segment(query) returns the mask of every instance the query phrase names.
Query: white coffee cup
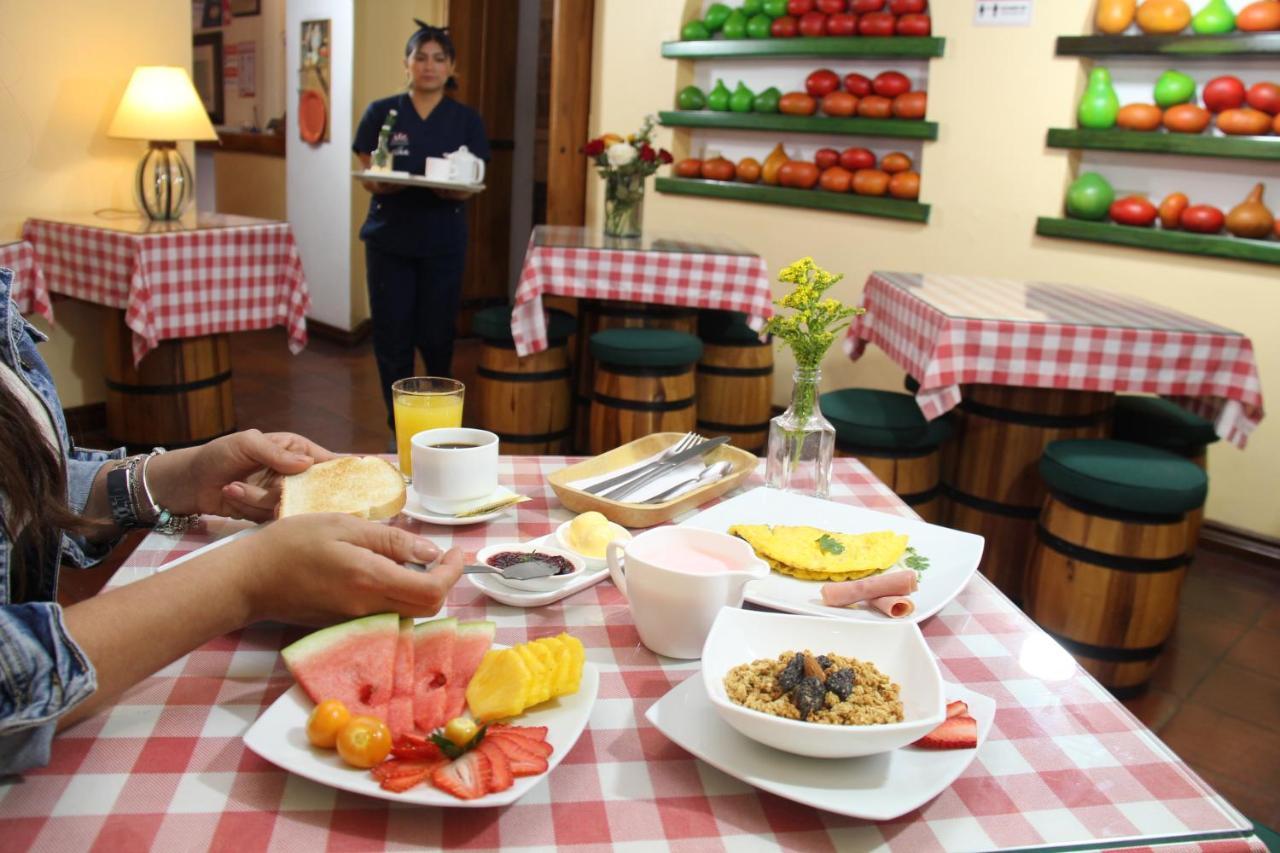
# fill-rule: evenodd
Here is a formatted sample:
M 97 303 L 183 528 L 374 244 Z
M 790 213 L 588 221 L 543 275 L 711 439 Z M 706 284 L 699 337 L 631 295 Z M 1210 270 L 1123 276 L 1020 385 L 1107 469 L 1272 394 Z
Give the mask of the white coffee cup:
M 747 582 L 766 577 L 771 569 L 757 557 L 749 544 L 735 536 L 708 530 L 667 526 L 646 531 L 625 542 L 614 541 L 607 546 L 606 556 L 612 580 L 627 599 L 642 643 L 657 654 L 680 659 L 697 659 L 718 613 L 722 607 L 741 607 Z
M 426 157 L 424 177 L 429 180 L 447 182 L 452 181 L 453 165 L 448 159 L 441 157 Z
M 469 502 L 487 497 L 498 488 L 499 439 L 496 434 L 484 430 L 465 428 L 437 428 L 416 433 L 411 439 L 412 487 L 426 509 L 442 514 L 456 514 Z

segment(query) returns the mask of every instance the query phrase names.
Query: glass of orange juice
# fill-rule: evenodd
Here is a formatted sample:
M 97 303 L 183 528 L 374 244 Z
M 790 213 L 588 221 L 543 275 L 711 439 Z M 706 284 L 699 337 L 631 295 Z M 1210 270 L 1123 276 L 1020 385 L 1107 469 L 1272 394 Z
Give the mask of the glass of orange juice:
M 430 429 L 461 426 L 465 385 L 454 379 L 439 377 L 413 377 L 396 381 L 392 386 L 394 419 L 400 471 L 407 481 L 412 476 L 411 439 L 415 434 Z

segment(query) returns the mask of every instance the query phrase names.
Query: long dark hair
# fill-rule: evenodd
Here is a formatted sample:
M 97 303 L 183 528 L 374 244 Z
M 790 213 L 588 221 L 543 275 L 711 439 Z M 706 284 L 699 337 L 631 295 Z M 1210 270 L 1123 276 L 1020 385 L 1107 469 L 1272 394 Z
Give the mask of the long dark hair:
M 448 27 L 436 27 L 415 18 L 414 23 L 419 27 L 408 39 L 405 49 L 405 58 L 408 59 L 421 45 L 432 42 L 437 43 L 450 61 L 456 62 L 456 50 L 452 40 L 447 31 Z M 450 91 L 459 88 L 455 76 L 450 76 L 446 82 L 445 89 Z

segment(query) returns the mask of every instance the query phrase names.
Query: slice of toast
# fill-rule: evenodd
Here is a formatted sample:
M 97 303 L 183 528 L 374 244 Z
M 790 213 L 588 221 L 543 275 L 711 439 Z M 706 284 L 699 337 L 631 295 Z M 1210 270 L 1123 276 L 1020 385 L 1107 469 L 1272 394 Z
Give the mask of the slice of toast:
M 346 513 L 373 520 L 389 519 L 399 513 L 405 503 L 406 489 L 404 481 L 397 467 L 376 456 L 345 456 L 314 465 L 302 473 L 285 477 L 282 484 L 277 516 L 281 518 L 307 513 L 324 512 Z

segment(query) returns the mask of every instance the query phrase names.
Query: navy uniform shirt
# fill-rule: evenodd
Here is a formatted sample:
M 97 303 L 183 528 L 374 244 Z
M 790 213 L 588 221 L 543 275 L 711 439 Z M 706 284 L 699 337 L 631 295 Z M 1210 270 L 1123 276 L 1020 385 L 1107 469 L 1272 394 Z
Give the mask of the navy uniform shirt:
M 465 145 L 472 154 L 487 161 L 491 155 L 482 119 L 474 110 L 446 96 L 425 119 L 419 118 L 408 92 L 375 101 L 367 108 L 356 130 L 352 151 L 361 154 L 370 154 L 377 149 L 379 133 L 389 111 L 394 108 L 397 112 L 389 141 L 394 170 L 423 176 L 426 157 L 441 157 Z M 467 225 L 462 202 L 441 197 L 430 189 L 412 187 L 393 194 L 371 196 L 369 212 L 359 234 L 368 244 L 383 251 L 404 256 L 421 257 L 466 252 Z

